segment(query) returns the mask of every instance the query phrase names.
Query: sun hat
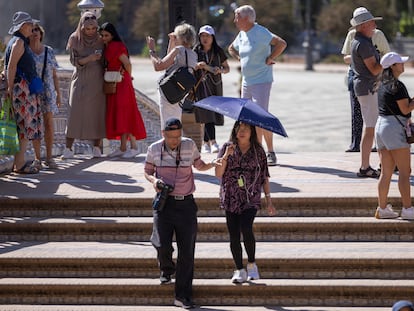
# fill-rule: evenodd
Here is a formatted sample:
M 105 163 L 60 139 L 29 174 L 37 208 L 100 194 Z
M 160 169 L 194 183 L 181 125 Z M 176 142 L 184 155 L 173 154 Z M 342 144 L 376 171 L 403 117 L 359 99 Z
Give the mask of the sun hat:
M 182 124 L 180 120 L 176 118 L 170 118 L 165 122 L 164 131 L 170 131 L 175 130 L 182 129 Z
M 33 19 L 32 18 L 28 13 L 20 11 L 17 11 L 13 16 L 12 22 L 13 26 L 10 28 L 8 33 L 11 35 L 18 31 L 24 23 L 38 23 L 41 21 Z
M 403 308 L 406 307 L 410 307 L 412 311 L 413 309 L 414 311 L 414 306 L 410 301 L 406 300 L 400 300 L 393 305 L 392 310 L 393 311 L 398 311 Z
M 200 35 L 202 33 L 206 33 L 210 35 L 215 35 L 215 32 L 212 26 L 208 25 L 203 25 L 205 26 L 200 27 L 198 34 Z
M 394 64 L 399 63 L 404 63 L 408 61 L 409 57 L 407 56 L 400 56 L 398 53 L 394 52 L 388 52 L 390 53 L 386 53 L 381 59 L 380 62 L 381 66 L 385 69 L 390 67 Z
M 353 17 L 350 21 L 351 27 L 350 29 L 354 29 L 357 26 L 369 21 L 374 20 L 382 20 L 382 17 L 375 17 L 364 7 L 360 7 L 356 9 L 355 9 L 353 13 Z

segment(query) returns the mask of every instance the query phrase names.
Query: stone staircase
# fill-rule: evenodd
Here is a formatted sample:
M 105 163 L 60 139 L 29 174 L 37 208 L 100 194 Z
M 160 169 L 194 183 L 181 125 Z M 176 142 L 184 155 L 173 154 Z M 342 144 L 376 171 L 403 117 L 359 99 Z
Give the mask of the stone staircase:
M 233 267 L 223 213 L 217 209 L 217 199 L 197 199 L 199 206 L 199 230 L 195 264 L 194 299 L 199 305 L 240 306 L 303 306 L 345 307 L 389 307 L 397 300 L 414 298 L 414 222 L 399 220 L 377 220 L 372 217 L 373 211 L 365 206 L 375 206 L 374 199 L 360 199 L 287 198 L 278 200 L 278 217 L 270 218 L 260 212 L 255 223 L 257 241 L 257 261 L 262 279 L 241 285 L 230 283 Z M 21 199 L 17 200 L 0 198 L 0 305 L 122 305 L 155 306 L 172 305 L 173 286 L 159 286 L 156 252 L 148 241 L 152 228 L 151 199 Z

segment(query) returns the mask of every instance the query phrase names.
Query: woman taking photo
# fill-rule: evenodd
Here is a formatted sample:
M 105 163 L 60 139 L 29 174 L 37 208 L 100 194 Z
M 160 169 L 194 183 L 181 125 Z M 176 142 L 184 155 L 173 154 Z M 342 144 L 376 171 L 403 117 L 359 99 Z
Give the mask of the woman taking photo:
M 38 98 L 38 92 L 41 92 L 40 87 L 36 92 L 30 90 L 30 86 L 32 82 L 40 79 L 37 75 L 35 62 L 33 58 L 30 50 L 28 38 L 32 33 L 33 23 L 38 21 L 32 19 L 28 13 L 19 11 L 14 14 L 13 19 L 13 24 L 8 33 L 13 36 L 8 43 L 6 50 L 5 66 L 7 74 L 8 87 L 7 91 L 7 95 L 11 100 L 16 119 L 20 150 L 15 154 L 13 168 L 14 172 L 22 174 L 31 174 L 38 173 L 39 169 L 36 163 L 41 160 L 37 158 L 32 162 L 25 162 L 25 154 L 29 139 L 35 147 L 36 144 L 40 147 L 42 136 L 42 115 Z
M 107 22 L 101 26 L 99 32 L 105 45 L 104 56 L 106 63 L 106 70 L 111 71 L 120 71 L 122 76 L 122 81 L 116 84 L 116 94 L 106 94 L 107 101 L 106 110 L 106 135 L 107 139 L 121 139 L 121 147 L 107 156 L 111 157 L 120 156 L 123 158 L 133 158 L 139 153 L 136 140 L 147 138 L 144 123 L 141 115 L 138 109 L 132 82 L 131 74 L 132 68 L 128 51 L 125 45 L 122 41 L 113 24 Z M 128 137 L 130 140 L 130 148 L 127 152 L 127 143 Z
M 223 96 L 223 87 L 221 74 L 229 73 L 230 69 L 227 61 L 227 57 L 221 47 L 217 44 L 214 29 L 209 25 L 204 25 L 199 30 L 199 43 L 194 49 L 198 56 L 198 62 L 197 67 L 198 69 L 195 73 L 196 78 L 199 83 L 196 90 L 196 99 L 200 100 L 212 95 Z M 196 122 L 200 123 L 204 123 L 204 143 L 200 152 L 207 153 L 216 153 L 220 150 L 216 140 L 215 129 L 215 125 L 224 125 L 224 116 L 214 112 L 199 108 L 194 109 Z
M 195 70 L 197 62 L 197 54 L 192 49 L 196 40 L 196 34 L 193 26 L 184 23 L 175 27 L 174 32 L 169 34 L 169 41 L 167 55 L 161 59 L 155 50 L 155 40 L 151 36 L 147 37 L 147 43 L 150 53 L 151 60 L 155 71 L 159 71 L 166 70 L 166 75 L 177 69 L 184 66 L 188 66 L 191 72 Z M 182 110 L 180 106 L 176 103 L 170 103 L 165 97 L 160 88 L 158 88 L 160 101 L 160 115 L 161 129 L 168 118 L 176 118 L 181 120 Z
M 399 215 L 393 209 L 391 204 L 387 204 L 388 200 L 388 194 L 392 175 L 396 166 L 398 169 L 398 187 L 401 195 L 402 205 L 401 217 L 404 219 L 414 219 L 414 209 L 411 205 L 410 178 L 411 169 L 410 146 L 407 142 L 406 137 L 406 125 L 410 122 L 411 112 L 414 108 L 414 103 L 405 86 L 398 78 L 404 71 L 404 64 L 408 59 L 408 57 L 402 57 L 398 54 L 394 52 L 389 52 L 382 57 L 380 63 L 384 69 L 381 78 L 381 84 L 378 90 L 378 97 L 379 115 L 375 129 L 375 138 L 381 164 L 381 172 L 378 184 L 378 207 L 375 214 L 376 218 L 397 218 Z
M 230 142 L 225 143 L 219 152 L 218 157 L 220 165 L 215 167 L 215 173 L 217 177 L 221 178 L 220 195 L 220 205 L 225 211 L 227 225 L 230 236 L 230 247 L 236 268 L 231 279 L 233 283 L 241 283 L 251 280 L 260 278 L 257 266 L 255 262 L 255 253 L 256 243 L 253 231 L 253 224 L 257 211 L 261 206 L 261 189 L 265 194 L 267 213 L 273 217 L 276 212 L 272 204 L 270 193 L 269 175 L 266 155 L 264 150 L 257 138 L 256 128 L 254 126 L 237 121 L 232 130 L 230 138 Z M 243 241 L 248 258 L 247 269 L 247 273 L 243 265 L 241 241 L 239 236 L 243 234 Z

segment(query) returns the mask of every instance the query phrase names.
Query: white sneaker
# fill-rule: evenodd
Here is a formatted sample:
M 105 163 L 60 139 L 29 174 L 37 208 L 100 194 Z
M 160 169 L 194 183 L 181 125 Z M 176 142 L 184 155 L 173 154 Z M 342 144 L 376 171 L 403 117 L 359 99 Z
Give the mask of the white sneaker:
M 403 207 L 401 213 L 401 218 L 407 220 L 414 220 L 414 207 L 406 208 Z
M 66 147 L 63 152 L 61 158 L 63 159 L 67 159 L 74 158 L 74 152 L 70 149 Z
M 248 263 L 247 266 L 247 279 L 248 281 L 252 280 L 256 280 L 260 279 L 260 275 L 259 274 L 257 265 L 254 263 Z
M 245 269 L 241 269 L 239 270 L 235 270 L 233 275 L 232 280 L 231 278 L 232 283 L 242 283 L 247 281 L 247 273 Z
M 118 149 L 115 150 L 106 156 L 109 157 L 116 157 L 124 155 L 125 151 L 121 151 L 122 150 Z
M 202 146 L 201 151 L 201 153 L 211 153 L 211 149 L 209 144 L 208 143 L 204 143 Z
M 102 154 L 100 148 L 96 146 L 94 146 L 93 149 L 93 158 L 98 158 L 102 157 Z
M 379 207 L 378 206 L 375 215 L 375 217 L 378 219 L 391 219 L 399 217 L 398 213 L 393 211 L 392 205 L 390 204 L 388 204 L 384 209 Z
M 121 157 L 124 158 L 132 158 L 136 157 L 139 153 L 140 152 L 136 149 L 130 149 L 124 153 Z
M 214 143 L 211 147 L 211 153 L 218 153 L 219 151 L 219 145 L 216 143 Z

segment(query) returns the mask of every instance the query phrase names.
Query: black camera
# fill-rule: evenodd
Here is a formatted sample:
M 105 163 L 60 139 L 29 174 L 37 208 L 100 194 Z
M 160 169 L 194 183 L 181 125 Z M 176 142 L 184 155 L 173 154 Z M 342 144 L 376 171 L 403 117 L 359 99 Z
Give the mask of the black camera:
M 159 190 L 160 190 L 156 195 L 153 201 L 152 205 L 153 209 L 158 211 L 161 212 L 164 208 L 169 193 L 170 193 L 174 190 L 174 186 L 165 183 L 160 180 L 158 180 L 156 185 Z

